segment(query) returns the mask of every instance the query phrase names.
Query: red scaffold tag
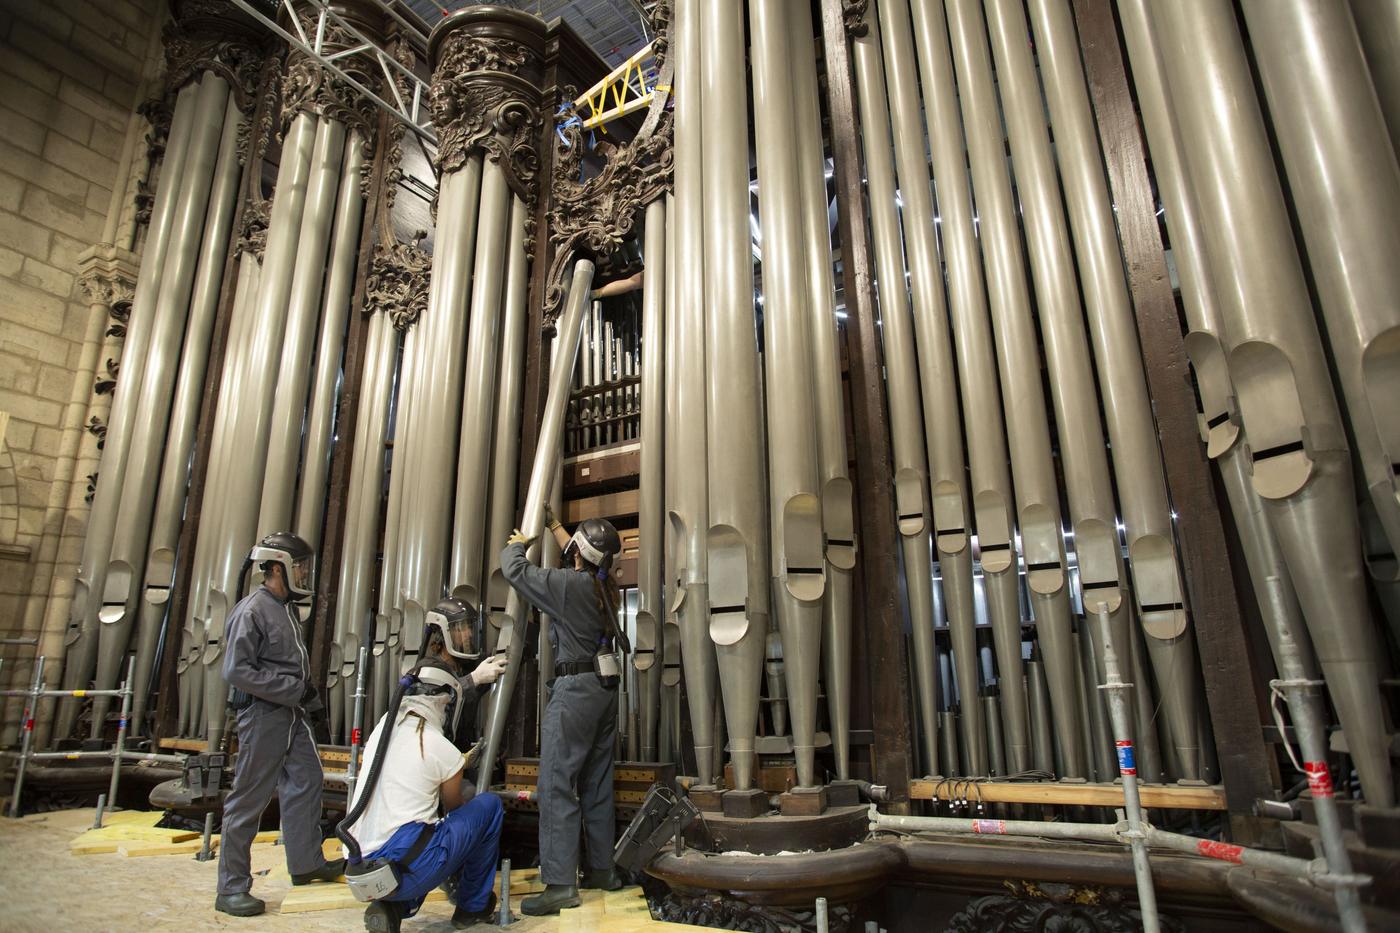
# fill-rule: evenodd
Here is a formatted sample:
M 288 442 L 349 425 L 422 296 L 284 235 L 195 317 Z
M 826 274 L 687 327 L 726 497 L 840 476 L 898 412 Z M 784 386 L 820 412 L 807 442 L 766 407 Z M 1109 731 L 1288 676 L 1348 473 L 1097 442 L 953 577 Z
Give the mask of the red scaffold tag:
M 1001 820 L 973 820 L 973 832 L 979 834 L 1006 834 L 1005 822 Z
M 1197 846 L 1198 852 L 1204 856 L 1238 864 L 1242 862 L 1242 847 L 1212 840 L 1201 840 Z
M 1120 774 L 1127 776 L 1135 776 L 1137 773 L 1133 743 L 1129 740 L 1120 740 L 1115 742 Z
M 517 800 L 521 802 L 529 802 L 530 795 L 530 791 L 517 791 Z
M 351 745 L 357 747 L 360 746 L 362 734 L 360 728 L 353 728 L 351 736 Z
M 1334 796 L 1334 790 L 1328 766 L 1325 762 L 1313 761 L 1304 763 L 1304 770 L 1306 774 L 1310 791 L 1313 798 L 1330 798 Z
M 27 718 L 25 721 L 25 731 L 29 732 L 33 731 L 34 724 L 34 720 L 31 718 Z

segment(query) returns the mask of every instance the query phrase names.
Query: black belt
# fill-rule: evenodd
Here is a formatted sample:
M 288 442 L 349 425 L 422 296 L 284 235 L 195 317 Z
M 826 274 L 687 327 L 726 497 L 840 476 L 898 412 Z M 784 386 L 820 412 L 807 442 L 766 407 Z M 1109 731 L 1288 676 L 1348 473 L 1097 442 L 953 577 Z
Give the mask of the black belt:
M 401 871 L 408 871 L 414 862 L 422 853 L 433 839 L 437 824 L 424 824 L 413 844 L 397 862 Z
M 577 662 L 560 662 L 555 664 L 554 669 L 554 673 L 555 677 L 567 676 L 593 672 L 594 670 L 594 664 L 591 659 L 587 661 Z

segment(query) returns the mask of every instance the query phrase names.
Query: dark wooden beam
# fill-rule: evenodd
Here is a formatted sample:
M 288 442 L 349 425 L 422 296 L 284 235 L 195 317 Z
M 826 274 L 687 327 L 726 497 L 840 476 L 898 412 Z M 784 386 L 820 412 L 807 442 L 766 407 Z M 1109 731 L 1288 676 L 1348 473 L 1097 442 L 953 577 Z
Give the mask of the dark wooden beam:
M 183 621 L 188 611 L 194 553 L 201 521 L 215 418 L 218 405 L 232 311 L 237 288 L 240 253 L 238 243 L 245 208 L 252 193 L 260 190 L 263 163 L 260 159 L 246 167 L 235 206 L 235 223 L 227 253 L 207 365 L 185 513 L 177 547 L 175 573 L 165 622 L 166 634 L 158 672 L 158 691 L 152 735 L 156 740 L 176 733 L 179 714 L 177 664 L 183 650 Z M 261 75 L 255 109 L 249 123 L 248 153 L 264 151 L 272 141 L 265 138 L 264 128 L 275 133 L 275 116 L 280 107 L 280 96 L 264 94 L 268 82 L 281 82 L 280 56 Z
M 857 508 L 860 531 L 856 597 L 855 640 L 864 642 L 873 669 L 901 673 L 907 669 L 893 493 L 893 472 L 879 330 L 871 271 L 873 267 L 870 236 L 865 221 L 867 210 L 849 38 L 845 31 L 842 0 L 821 0 L 820 11 L 826 81 L 846 309 L 852 414 L 855 434 Z M 913 752 L 908 682 L 904 676 L 871 677 L 874 741 L 871 748 L 873 780 L 889 788 L 891 812 L 908 812 L 908 792 Z
M 1251 815 L 1254 800 L 1272 795 L 1277 783 L 1273 762 L 1265 744 L 1254 697 L 1242 703 L 1241 689 L 1257 690 L 1264 681 L 1250 650 L 1209 465 L 1200 442 L 1189 365 L 1157 220 L 1144 143 L 1128 81 L 1110 0 L 1073 0 L 1083 60 L 1103 148 L 1136 315 L 1143 360 L 1157 420 L 1169 493 L 1175 512 L 1184 583 L 1195 630 L 1229 815 L 1236 842 L 1257 842 L 1264 825 Z

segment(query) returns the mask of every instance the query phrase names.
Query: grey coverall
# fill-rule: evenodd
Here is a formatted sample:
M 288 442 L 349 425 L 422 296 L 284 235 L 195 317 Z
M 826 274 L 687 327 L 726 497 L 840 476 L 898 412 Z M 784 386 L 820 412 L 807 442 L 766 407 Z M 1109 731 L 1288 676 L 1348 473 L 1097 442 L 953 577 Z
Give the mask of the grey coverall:
M 540 814 L 539 831 L 541 879 L 545 884 L 572 885 L 578 882 L 580 818 L 586 838 L 588 869 L 600 871 L 611 870 L 615 830 L 613 775 L 618 694 L 616 688 L 606 688 L 591 669 L 583 673 L 560 676 L 553 680 L 541 728 L 541 753 L 537 791 Z M 523 597 L 551 618 L 550 634 L 556 664 L 593 661 L 603 639 L 612 634 L 612 622 L 598 605 L 591 575 L 571 569 L 543 569 L 528 561 L 524 544 L 512 544 L 501 553 L 502 574 Z
M 251 696 L 251 703 L 237 713 L 238 749 L 233 787 L 224 805 L 218 876 L 218 894 L 246 893 L 251 889 L 250 848 L 263 813 L 276 790 L 279 801 L 283 839 L 289 873 L 300 874 L 315 871 L 324 864 L 320 823 L 323 772 L 302 701 L 310 678 L 310 666 L 294 607 L 261 586 L 235 606 L 226 625 L 222 674 L 229 685 Z

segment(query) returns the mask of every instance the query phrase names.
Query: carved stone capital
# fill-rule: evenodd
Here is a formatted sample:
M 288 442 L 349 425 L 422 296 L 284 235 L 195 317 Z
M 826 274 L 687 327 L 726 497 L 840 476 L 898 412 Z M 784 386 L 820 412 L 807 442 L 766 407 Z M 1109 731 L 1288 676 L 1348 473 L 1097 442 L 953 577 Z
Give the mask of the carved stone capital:
M 431 264 L 431 256 L 416 243 L 410 244 L 398 243 L 376 246 L 371 257 L 366 283 L 365 312 L 369 316 L 381 310 L 389 315 L 396 329 L 405 331 L 419 320 L 428 305 Z
M 534 205 L 540 162 L 537 146 L 543 123 L 540 86 L 543 76 L 546 25 L 533 15 L 499 7 L 474 7 L 452 14 L 435 27 L 429 41 L 429 56 L 433 66 L 430 105 L 439 140 L 437 164 L 442 173 L 459 170 L 475 150 L 504 169 L 508 185 L 529 205 Z
M 250 199 L 244 209 L 239 235 L 238 248 L 239 252 L 251 252 L 261 262 L 266 242 L 266 236 L 270 221 L 270 212 L 271 202 L 267 199 Z
M 129 251 L 110 244 L 98 244 L 80 254 L 78 281 L 90 303 L 104 306 L 116 320 L 125 321 L 130 309 L 139 272 L 140 257 Z
M 228 0 L 171 0 L 174 18 L 163 31 L 167 72 L 167 92 L 170 96 L 208 70 L 228 81 L 238 106 L 245 112 L 250 112 L 255 102 L 259 72 L 269 52 L 265 31 Z

